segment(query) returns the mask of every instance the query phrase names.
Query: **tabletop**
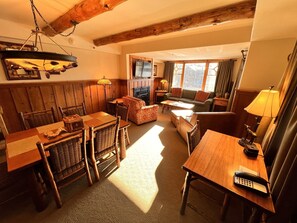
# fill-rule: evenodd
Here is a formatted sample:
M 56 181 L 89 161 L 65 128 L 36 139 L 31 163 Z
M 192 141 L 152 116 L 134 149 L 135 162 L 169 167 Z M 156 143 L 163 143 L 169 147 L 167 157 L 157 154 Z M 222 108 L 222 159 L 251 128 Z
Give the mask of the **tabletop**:
M 7 164 L 8 172 L 24 167 L 28 165 L 32 165 L 41 159 L 39 152 L 36 145 L 36 142 L 40 141 L 44 143 L 48 142 L 50 140 L 43 134 L 49 131 L 55 130 L 60 127 L 64 127 L 63 121 L 55 123 L 34 128 L 27 130 L 22 131 L 9 134 L 6 138 L 6 144 L 7 148 L 6 150 Z M 90 126 L 96 126 L 103 125 L 116 120 L 116 117 L 104 112 L 95 113 L 83 116 L 82 117 L 86 129 L 88 130 Z M 130 125 L 127 121 L 121 120 L 120 124 L 120 128 L 126 127 Z M 87 136 L 88 139 L 88 133 Z
M 240 168 L 241 166 L 259 173 L 259 176 L 267 180 L 268 180 L 263 154 L 260 145 L 256 144 L 259 150 L 259 156 L 255 159 L 248 158 L 243 152 L 243 148 L 238 143 L 238 138 L 213 131 L 207 129 L 207 131 L 191 155 L 183 166 L 185 170 L 197 175 L 204 180 L 217 186 L 232 195 L 235 195 L 241 199 L 261 209 L 266 212 L 273 213 L 275 212 L 273 202 L 271 196 L 267 197 L 263 197 L 245 189 L 234 185 L 233 180 L 234 172 Z

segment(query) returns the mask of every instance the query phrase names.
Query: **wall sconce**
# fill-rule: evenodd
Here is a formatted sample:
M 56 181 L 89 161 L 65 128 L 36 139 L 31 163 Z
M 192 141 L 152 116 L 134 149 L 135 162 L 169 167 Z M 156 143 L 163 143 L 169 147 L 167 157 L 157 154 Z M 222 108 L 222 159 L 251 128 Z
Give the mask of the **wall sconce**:
M 250 129 L 250 126 L 246 125 L 245 124 L 246 130 L 246 136 L 240 139 L 238 143 L 242 146 L 244 147 L 248 144 L 252 145 L 254 141 L 257 136 L 256 131 L 260 123 L 260 118 L 264 116 L 273 118 L 277 116 L 279 108 L 279 92 L 274 90 L 272 90 L 273 86 L 266 90 L 262 90 L 257 96 L 244 110 L 248 111 L 247 112 L 256 116 L 256 125 L 255 125 L 253 130 Z M 250 140 L 247 139 L 250 138 Z
M 104 94 L 105 106 L 106 112 L 107 110 L 107 103 L 106 99 L 107 99 L 106 87 L 107 85 L 111 85 L 112 84 L 110 80 L 105 78 L 105 76 L 103 76 L 103 78 L 98 80 L 97 84 L 99 85 L 103 85 L 104 89 Z

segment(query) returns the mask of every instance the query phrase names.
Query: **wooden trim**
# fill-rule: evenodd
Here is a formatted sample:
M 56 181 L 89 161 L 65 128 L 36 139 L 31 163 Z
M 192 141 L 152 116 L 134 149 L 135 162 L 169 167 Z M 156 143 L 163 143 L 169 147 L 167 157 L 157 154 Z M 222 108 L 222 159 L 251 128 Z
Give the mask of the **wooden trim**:
M 93 17 L 103 13 L 111 10 L 120 4 L 128 0 L 107 0 L 103 1 L 105 3 L 103 4 L 101 3 L 102 1 L 94 0 L 84 0 L 76 5 L 66 13 L 50 23 L 50 25 L 55 31 L 55 32 L 48 26 L 42 28 L 42 31 L 48 36 L 54 36 L 59 33 L 61 33 L 66 30 L 74 26 L 73 22 L 76 23 L 80 23 L 87 20 L 91 19 Z
M 233 21 L 241 19 L 253 18 L 255 13 L 256 1 L 250 0 L 233 4 L 214 9 L 209 10 L 186 16 L 159 23 L 126 31 L 108 36 L 98 38 L 93 41 L 96 46 L 107 45 L 107 44 L 116 43 L 129 40 L 151 36 L 155 36 L 168 33 L 179 31 L 201 26 L 211 25 L 215 25 L 220 23 L 229 21 Z

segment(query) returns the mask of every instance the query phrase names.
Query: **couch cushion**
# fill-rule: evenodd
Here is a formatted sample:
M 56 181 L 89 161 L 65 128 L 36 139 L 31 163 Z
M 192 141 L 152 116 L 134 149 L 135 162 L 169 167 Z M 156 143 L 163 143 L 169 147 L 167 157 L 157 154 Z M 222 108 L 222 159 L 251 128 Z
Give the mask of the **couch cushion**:
M 207 100 L 210 94 L 210 92 L 206 92 L 202 91 L 198 90 L 200 91 L 197 91 L 195 98 L 196 102 L 197 101 L 203 102 Z
M 171 91 L 171 96 L 174 97 L 181 97 L 182 92 L 182 88 L 172 88 Z
M 189 100 L 194 100 L 196 93 L 196 91 L 183 89 L 182 94 L 182 98 L 191 99 Z

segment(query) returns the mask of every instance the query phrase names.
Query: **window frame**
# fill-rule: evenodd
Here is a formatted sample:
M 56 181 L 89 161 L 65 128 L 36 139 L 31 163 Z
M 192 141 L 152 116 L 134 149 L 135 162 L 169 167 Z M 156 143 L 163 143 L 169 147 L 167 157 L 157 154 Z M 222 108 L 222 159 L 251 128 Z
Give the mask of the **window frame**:
M 173 61 L 175 65 L 176 64 L 182 64 L 183 68 L 182 69 L 180 85 L 180 86 L 178 87 L 183 88 L 185 73 L 185 65 L 191 63 L 205 63 L 205 68 L 203 76 L 203 80 L 201 90 L 203 90 L 204 91 L 206 84 L 207 77 L 209 68 L 209 64 L 212 63 L 218 63 L 219 66 L 219 62 L 223 61 L 221 60 L 190 60 L 188 61 Z

